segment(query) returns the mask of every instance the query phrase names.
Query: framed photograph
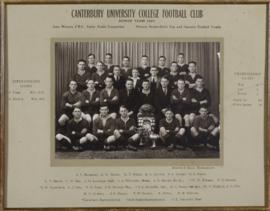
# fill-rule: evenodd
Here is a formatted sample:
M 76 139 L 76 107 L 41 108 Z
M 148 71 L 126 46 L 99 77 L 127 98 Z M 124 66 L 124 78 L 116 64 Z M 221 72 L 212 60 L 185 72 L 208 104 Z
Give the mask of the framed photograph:
M 52 146 L 57 146 L 52 150 L 53 163 L 67 163 L 71 160 L 77 161 L 78 165 L 82 162 L 96 163 L 98 158 L 101 163 L 113 159 L 117 163 L 119 159 L 133 159 L 134 164 L 144 163 L 146 159 L 160 159 L 158 165 L 170 159 L 183 163 L 196 159 L 201 163 L 203 159 L 207 159 L 206 164 L 212 161 L 222 163 L 219 146 L 220 116 L 219 106 L 220 102 L 219 92 L 220 74 L 220 55 L 223 39 L 206 39 L 184 40 L 162 39 L 153 41 L 152 39 L 134 39 L 125 40 L 121 39 L 109 40 L 80 40 L 76 39 L 68 40 L 63 39 L 52 40 L 52 53 L 54 60 L 52 71 L 55 76 L 54 104 L 55 116 L 51 118 L 55 123 L 55 133 L 52 139 Z M 70 139 L 72 132 L 69 127 L 68 121 L 73 118 L 73 108 L 67 108 L 65 105 L 70 97 L 73 82 L 76 87 L 76 91 L 81 92 L 83 96 L 80 108 L 86 126 L 91 128 L 83 137 L 79 137 L 84 144 L 78 144 L 78 149 L 70 142 L 75 141 Z M 196 142 L 190 129 L 196 131 L 192 125 L 199 112 L 201 105 L 209 111 L 211 131 L 217 135 L 213 137 L 213 146 L 203 147 L 204 143 Z M 98 133 L 98 130 L 102 130 L 95 119 L 100 116 L 100 106 L 108 106 L 107 114 L 111 119 L 115 119 L 115 123 L 109 123 L 113 128 L 105 137 L 103 133 Z M 116 126 L 121 123 L 120 108 L 125 110 L 133 124 L 129 122 L 127 128 Z M 187 103 L 178 103 L 178 86 L 182 86 L 183 92 L 190 90 L 186 98 Z M 110 98 L 106 94 L 107 86 L 111 86 L 114 93 Z M 79 74 L 80 68 L 87 69 L 90 73 Z M 164 122 L 167 110 L 171 119 Z M 133 128 L 132 132 L 128 133 L 120 130 Z M 107 67 L 104 61 L 109 60 L 111 68 Z M 200 86 L 197 93 L 191 86 Z M 145 73 L 143 73 L 142 63 L 146 64 Z M 190 68 L 194 73 L 194 78 L 189 74 Z M 173 136 L 177 136 L 175 143 L 171 142 Z M 164 124 L 165 130 L 160 126 Z M 114 97 L 118 98 L 110 102 Z M 91 67 L 95 72 L 91 72 Z M 101 77 L 96 72 L 100 73 Z
M 197 208 L 203 209 L 238 210 L 249 209 L 264 210 L 269 207 L 268 184 L 268 45 L 269 5 L 265 2 L 258 3 L 246 2 L 239 4 L 208 4 L 172 2 L 151 2 L 144 4 L 133 2 L 121 3 L 79 2 L 20 2 L 4 1 L 1 5 L 1 111 L 2 205 L 3 209 L 81 208 L 176 209 L 193 210 Z

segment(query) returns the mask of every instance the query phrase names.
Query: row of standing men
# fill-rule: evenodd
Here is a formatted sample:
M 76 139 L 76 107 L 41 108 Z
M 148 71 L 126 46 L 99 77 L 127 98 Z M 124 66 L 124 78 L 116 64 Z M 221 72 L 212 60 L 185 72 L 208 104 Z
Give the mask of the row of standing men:
M 148 57 L 142 55 L 141 67 L 132 69 L 121 69 L 119 65 L 106 66 L 100 61 L 95 64 L 95 66 L 87 65 L 84 60 L 79 60 L 77 66 L 77 71 L 69 85 L 69 91 L 65 92 L 62 98 L 62 114 L 58 122 L 62 127 L 69 120 L 73 118 L 74 107 L 80 107 L 83 112 L 82 116 L 90 124 L 92 119 L 98 118 L 98 113 L 101 107 L 100 106 L 106 105 L 111 114 L 110 116 L 115 119 L 121 105 L 125 106 L 128 111 L 128 116 L 137 120 L 137 116 L 139 107 L 145 104 L 151 104 L 155 109 L 155 119 L 157 123 L 163 118 L 165 113 L 168 109 L 172 111 L 179 123 L 179 126 L 190 128 L 200 108 L 203 107 L 208 108 L 211 103 L 211 98 L 208 90 L 204 88 L 204 80 L 196 71 L 196 62 L 189 62 L 189 65 L 185 64 L 180 67 L 176 62 L 172 62 L 169 71 L 168 69 L 154 66 L 150 67 L 146 66 Z M 155 131 L 158 132 L 158 124 L 156 124 Z M 124 57 L 122 61 L 130 59 L 128 57 Z M 165 57 L 161 56 L 160 59 L 164 61 Z M 88 57 L 94 57 L 91 53 Z

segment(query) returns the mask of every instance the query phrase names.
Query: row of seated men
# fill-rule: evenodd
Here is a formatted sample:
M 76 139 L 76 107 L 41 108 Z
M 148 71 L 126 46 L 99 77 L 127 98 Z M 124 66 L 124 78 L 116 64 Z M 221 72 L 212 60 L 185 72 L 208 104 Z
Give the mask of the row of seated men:
M 72 113 L 73 117 L 69 122 L 68 121 L 66 134 L 56 133 L 56 139 L 57 149 L 61 148 L 70 149 L 77 151 L 86 149 L 89 150 L 105 150 L 126 149 L 136 151 L 149 145 L 151 149 L 155 149 L 159 140 L 161 141 L 159 145 L 165 147 L 170 151 L 177 149 L 181 150 L 187 147 L 198 146 L 206 146 L 212 149 L 219 149 L 219 126 L 213 117 L 209 115 L 206 107 L 202 106 L 199 110 L 199 114 L 195 119 L 190 130 L 180 125 L 179 121 L 175 119 L 173 111 L 169 108 L 165 110 L 164 115 L 165 117 L 161 119 L 158 125 L 159 131 L 158 135 L 155 133 L 153 128 L 155 123 L 152 118 L 144 118 L 142 123 L 137 125 L 134 119 L 130 117 L 128 113 L 129 111 L 124 105 L 120 106 L 118 119 L 113 119 L 109 114 L 109 110 L 107 104 L 100 105 L 100 115 L 94 120 L 92 132 L 89 130 L 88 123 L 84 118 L 83 120 L 81 109 L 75 106 Z M 149 105 L 142 105 L 146 107 L 152 107 Z
M 86 120 L 89 126 L 89 131 L 94 133 L 94 123 L 91 128 L 91 121 L 98 119 L 101 115 L 101 110 L 102 106 L 106 105 L 112 119 L 116 119 L 118 115 L 119 106 L 123 106 L 127 109 L 129 118 L 133 119 L 137 121 L 139 110 L 138 108 L 144 105 L 149 105 L 156 109 L 152 112 L 155 114 L 154 120 L 157 122 L 164 118 L 166 111 L 170 108 L 175 115 L 180 127 L 184 127 L 185 131 L 189 131 L 200 108 L 203 107 L 207 108 L 210 104 L 211 100 L 208 90 L 203 87 L 203 77 L 197 77 L 194 88 L 189 88 L 183 79 L 179 77 L 176 83 L 177 88 L 172 91 L 169 87 L 169 81 L 166 75 L 161 78 L 159 87 L 153 90 L 151 88 L 149 79 L 143 79 L 140 91 L 134 88 L 133 79 L 127 79 L 125 83 L 125 89 L 119 90 L 113 87 L 114 82 L 112 77 L 107 76 L 104 82 L 105 88 L 100 91 L 96 90 L 96 85 L 93 79 L 87 80 L 87 89 L 82 92 L 83 93 L 77 91 L 77 81 L 70 81 L 69 90 L 63 94 L 62 103 L 62 113 L 58 121 L 60 126 L 65 126 L 73 117 L 74 108 L 81 108 L 80 111 L 82 111 L 81 117 Z M 158 133 L 159 127 L 157 123 L 152 132 Z M 218 122 L 217 118 L 211 115 L 213 120 L 216 120 L 215 126 Z M 216 138 L 218 133 L 216 130 L 215 134 Z M 64 131 L 59 133 L 63 135 Z M 208 124 L 207 120 L 205 124 Z

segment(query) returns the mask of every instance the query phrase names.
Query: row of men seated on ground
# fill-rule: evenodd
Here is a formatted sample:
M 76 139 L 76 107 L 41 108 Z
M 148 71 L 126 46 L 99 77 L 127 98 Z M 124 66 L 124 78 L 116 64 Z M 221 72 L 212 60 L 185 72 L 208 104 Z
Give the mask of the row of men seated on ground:
M 197 72 L 196 62 L 192 61 L 185 65 L 183 54 L 179 54 L 179 58 L 178 63 L 174 61 L 170 63 L 170 68 L 165 67 L 166 57 L 162 56 L 159 57 L 159 65 L 150 67 L 149 64 L 148 57 L 144 55 L 141 59 L 141 66 L 136 68 L 131 68 L 129 65 L 129 57 L 123 57 L 123 66 L 115 65 L 111 64 L 111 54 L 106 54 L 105 58 L 106 62 L 105 64 L 101 61 L 95 63 L 95 58 L 94 54 L 89 54 L 88 59 L 89 64 L 86 64 L 86 61 L 82 59 L 78 60 L 77 66 L 77 70 L 72 79 L 77 82 L 78 86 L 78 91 L 82 91 L 87 88 L 87 82 L 90 78 L 95 81 L 96 89 L 99 90 L 103 89 L 105 86 L 104 81 L 107 76 L 112 76 L 114 83 L 115 88 L 119 90 L 124 88 L 124 85 L 127 78 L 133 79 L 134 83 L 134 87 L 138 89 L 141 85 L 141 81 L 145 79 L 151 81 L 151 87 L 155 88 L 155 87 L 159 85 L 160 79 L 162 76 L 167 75 L 169 79 L 171 88 L 176 88 L 175 82 L 178 78 L 182 78 L 186 83 L 188 88 L 193 88 L 195 82 L 197 77 L 201 77 Z M 110 58 L 109 60 L 106 58 Z
M 75 107 L 72 112 L 73 118 L 67 123 L 67 130 L 65 134 L 60 133 L 56 134 L 56 141 L 57 149 L 63 147 L 67 149 L 72 149 L 76 151 L 86 149 L 97 150 L 99 149 L 110 150 L 122 148 L 136 151 L 140 147 L 146 146 L 150 144 L 152 149 L 156 148 L 157 141 L 161 140 L 161 146 L 166 146 L 168 151 L 172 151 L 174 149 L 185 149 L 185 147 L 190 147 L 200 145 L 206 146 L 213 149 L 219 149 L 219 126 L 213 117 L 209 116 L 207 108 L 203 106 L 199 108 L 199 114 L 195 118 L 191 128 L 185 128 L 180 125 L 178 120 L 175 119 L 173 111 L 169 108 L 164 111 L 165 117 L 159 121 L 158 128 L 159 126 L 158 134 L 155 134 L 152 125 L 151 119 L 144 119 L 142 123 L 137 127 L 135 120 L 128 115 L 129 110 L 125 106 L 121 105 L 119 111 L 120 117 L 115 120 L 109 114 L 109 109 L 107 105 L 102 105 L 100 108 L 100 113 L 93 123 L 93 131 L 90 133 L 87 121 L 82 118 L 82 113 L 80 108 Z M 143 105 L 146 107 L 151 105 Z
M 195 116 L 198 112 L 200 106 L 204 106 L 209 107 L 211 103 L 211 98 L 208 90 L 204 86 L 203 78 L 198 77 L 193 88 L 187 88 L 184 80 L 180 78 L 176 81 L 177 88 L 173 90 L 169 88 L 169 81 L 167 77 L 163 76 L 160 81 L 160 86 L 153 91 L 151 89 L 151 85 L 149 81 L 145 79 L 142 83 L 142 87 L 140 91 L 134 88 L 133 79 L 126 79 L 125 88 L 119 91 L 113 87 L 113 82 L 112 78 L 107 76 L 105 79 L 105 88 L 100 91 L 96 90 L 94 81 L 90 79 L 87 83 L 87 89 L 82 92 L 83 93 L 77 91 L 77 84 L 75 81 L 71 81 L 69 85 L 69 90 L 63 94 L 61 103 L 62 113 L 58 121 L 60 126 L 64 126 L 69 119 L 72 118 L 72 111 L 74 107 L 81 107 L 83 114 L 83 118 L 87 120 L 90 124 L 97 114 L 99 110 L 99 106 L 105 103 L 108 105 L 112 116 L 115 119 L 117 115 L 120 105 L 126 106 L 129 111 L 129 115 L 136 120 L 139 107 L 144 104 L 151 104 L 155 109 L 155 114 L 158 122 L 162 117 L 163 119 L 166 108 L 171 107 L 175 115 L 175 116 L 181 125 L 185 124 L 186 128 L 190 126 Z

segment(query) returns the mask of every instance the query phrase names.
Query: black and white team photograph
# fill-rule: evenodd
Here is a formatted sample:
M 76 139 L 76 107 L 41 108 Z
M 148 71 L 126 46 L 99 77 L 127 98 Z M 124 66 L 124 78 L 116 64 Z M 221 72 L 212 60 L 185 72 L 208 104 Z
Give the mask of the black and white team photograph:
M 220 132 L 221 128 L 220 123 L 220 42 L 188 41 L 110 40 L 88 41 L 58 41 L 54 43 L 55 91 L 55 134 L 54 139 L 56 159 L 177 159 L 220 158 Z

